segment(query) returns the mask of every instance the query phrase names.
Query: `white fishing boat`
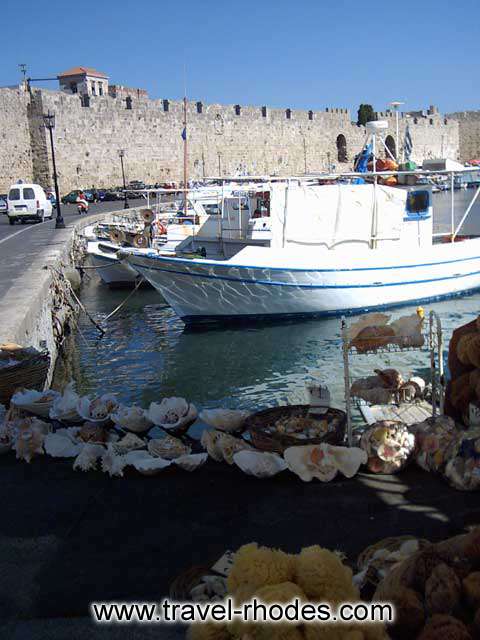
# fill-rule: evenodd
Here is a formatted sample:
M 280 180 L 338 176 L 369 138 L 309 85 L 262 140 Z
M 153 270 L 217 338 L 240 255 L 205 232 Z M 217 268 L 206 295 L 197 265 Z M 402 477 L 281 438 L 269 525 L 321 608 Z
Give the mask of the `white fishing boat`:
M 270 201 L 271 237 L 266 246 L 254 246 L 244 234 L 244 222 L 238 225 L 238 252 L 225 259 L 198 258 L 166 257 L 153 252 L 122 251 L 121 258 L 152 284 L 185 322 L 268 317 L 340 314 L 447 297 L 480 288 L 480 238 L 462 237 L 459 232 L 479 193 L 478 189 L 458 225 L 454 225 L 453 194 L 452 201 L 451 230 L 433 235 L 431 187 L 424 185 L 404 187 L 381 184 L 394 173 L 413 174 L 408 172 L 391 171 L 329 176 L 315 186 L 305 179 L 271 180 Z M 417 171 L 416 176 L 446 173 Z
M 110 287 L 116 288 L 127 287 L 132 287 L 136 285 L 141 277 L 128 263 L 122 262 L 117 257 L 118 246 L 110 242 L 104 242 L 96 240 L 92 240 L 87 243 L 87 253 L 89 265 L 95 268 L 99 276 L 104 283 Z

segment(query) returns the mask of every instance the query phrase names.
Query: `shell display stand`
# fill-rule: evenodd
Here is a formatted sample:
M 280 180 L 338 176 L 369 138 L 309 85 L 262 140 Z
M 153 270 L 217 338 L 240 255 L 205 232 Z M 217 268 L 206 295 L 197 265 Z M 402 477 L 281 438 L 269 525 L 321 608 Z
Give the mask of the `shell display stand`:
M 435 312 L 431 311 L 427 319 L 419 321 L 420 332 L 415 334 L 414 339 L 407 335 L 397 335 L 387 328 L 402 320 L 393 321 L 391 325 L 382 324 L 378 327 L 368 323 L 368 319 L 383 314 L 364 314 L 355 324 L 363 324 L 365 331 L 371 330 L 362 344 L 361 330 L 353 340 L 351 330 L 354 325 L 342 317 L 341 324 L 344 377 L 344 388 L 347 419 L 347 442 L 350 447 L 353 441 L 353 423 L 352 419 L 353 407 L 357 406 L 366 422 L 374 422 L 378 420 L 394 420 L 408 422 L 422 421 L 429 415 L 442 415 L 444 407 L 444 377 L 442 353 L 443 349 L 443 337 L 440 319 Z M 362 361 L 362 357 L 372 370 L 372 358 L 392 360 L 392 356 L 410 351 L 429 353 L 431 393 L 431 404 L 415 401 L 408 401 L 402 388 L 391 389 L 392 401 L 384 404 L 380 403 L 376 404 L 363 399 L 352 398 L 351 389 L 354 380 L 351 373 L 352 361 Z M 411 420 L 405 419 L 409 413 Z M 411 316 L 407 319 L 415 318 Z

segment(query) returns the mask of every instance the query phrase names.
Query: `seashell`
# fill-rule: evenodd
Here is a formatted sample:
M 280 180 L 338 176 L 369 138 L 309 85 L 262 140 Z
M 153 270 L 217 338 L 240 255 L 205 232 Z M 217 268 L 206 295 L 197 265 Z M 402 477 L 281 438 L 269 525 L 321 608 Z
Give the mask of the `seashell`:
M 136 459 L 131 463 L 135 468 L 139 472 L 144 475 L 149 476 L 155 475 L 159 473 L 164 469 L 168 467 L 172 464 L 172 461 L 163 459 L 162 458 L 150 456 L 148 455 L 144 457 L 140 457 Z
M 148 450 L 152 456 L 158 457 L 171 460 L 183 456 L 187 455 L 191 452 L 191 448 L 186 445 L 179 439 L 168 434 L 164 437 L 150 440 L 148 444 Z
M 134 450 L 130 451 L 124 455 L 125 460 L 127 465 L 132 465 L 139 460 L 144 459 L 150 459 L 151 457 L 147 450 Z
M 112 449 L 116 455 L 124 455 L 132 451 L 145 448 L 146 444 L 145 441 L 140 438 L 136 435 L 132 433 L 129 433 L 116 443 L 111 444 Z
M 57 391 L 51 390 L 43 392 L 35 390 L 21 389 L 14 394 L 11 399 L 11 403 L 15 406 L 30 413 L 43 417 L 49 417 L 50 410 L 55 400 L 61 396 Z
M 112 477 L 123 477 L 123 471 L 127 463 L 125 456 L 120 456 L 115 453 L 112 449 L 113 445 L 109 444 L 106 450 L 101 458 L 101 467 L 103 472 L 108 474 Z
M 173 430 L 181 428 L 193 423 L 197 416 L 197 411 L 194 405 L 187 402 L 185 399 L 172 397 L 173 398 L 165 398 L 159 403 L 152 402 L 146 415 L 148 419 L 152 421 L 155 425 L 159 426 L 166 430 Z
M 100 425 L 106 425 L 110 420 L 110 414 L 116 409 L 117 405 L 115 397 L 110 394 L 104 394 L 104 395 L 96 397 L 92 399 L 89 396 L 81 397 L 77 404 L 77 410 L 81 417 L 90 422 L 94 422 Z
M 74 390 L 75 386 L 72 380 L 65 388 L 62 395 L 55 398 L 49 413 L 50 418 L 66 423 L 73 422 L 77 422 L 82 419 L 77 410 L 77 405 L 80 399 L 79 395 Z
M 288 467 L 284 459 L 277 454 L 257 451 L 242 450 L 234 454 L 233 459 L 234 463 L 245 473 L 260 478 L 264 478 L 273 476 L 287 469 Z
M 221 409 L 212 409 L 208 410 L 203 410 L 200 414 L 200 419 L 210 426 L 214 428 L 228 433 L 232 433 L 241 429 L 246 419 L 250 414 L 249 412 L 241 410 Z
M 85 422 L 78 432 L 77 436 L 78 440 L 85 442 L 101 443 L 105 443 L 107 439 L 107 431 L 102 427 L 95 423 Z
M 201 466 L 207 461 L 208 457 L 208 453 L 203 453 L 199 454 L 190 454 L 181 456 L 175 459 L 174 463 L 184 470 L 190 472 L 195 470 Z
M 212 594 L 218 596 L 225 597 L 227 593 L 227 582 L 225 578 L 219 576 L 211 575 L 204 575 L 201 580 L 204 585 L 206 585 L 208 592 L 208 594 Z
M 324 482 L 332 480 L 340 470 L 346 477 L 353 477 L 358 470 L 361 464 L 367 462 L 367 457 L 364 451 L 360 450 L 356 447 L 337 447 L 322 443 L 324 444 L 295 447 L 291 447 L 285 450 L 284 457 L 289 469 L 295 473 L 305 482 L 311 481 L 314 477 Z
M 97 463 L 99 459 L 105 452 L 105 448 L 99 444 L 88 443 L 83 445 L 80 452 L 73 463 L 73 470 L 89 471 L 97 469 Z
M 45 436 L 44 447 L 46 453 L 52 457 L 59 458 L 69 458 L 78 456 L 82 449 L 82 445 L 74 440 L 69 434 L 63 433 L 58 433 L 61 431 L 69 431 L 65 429 L 66 430 L 59 430 L 55 433 L 50 433 Z
M 382 313 L 374 312 L 372 313 L 364 314 L 355 322 L 350 325 L 348 329 L 348 337 L 349 341 L 354 340 L 357 336 L 364 328 L 374 326 L 379 326 L 386 325 L 390 319 L 391 315 L 384 314 Z
M 399 389 L 404 382 L 401 374 L 398 370 L 390 368 L 382 370 L 375 368 L 374 373 L 378 375 L 382 383 L 382 387 L 393 390 Z
M 218 462 L 223 462 L 223 455 L 221 450 L 218 445 L 218 442 L 221 435 L 219 432 L 205 430 L 202 434 L 201 439 L 201 444 L 211 458 Z
M 418 312 L 408 316 L 404 316 L 392 322 L 389 326 L 394 330 L 395 336 L 395 341 L 401 348 L 416 347 L 422 347 L 425 341 L 422 331 L 424 320 L 423 314 Z
M 224 461 L 231 466 L 234 462 L 233 455 L 239 451 L 252 448 L 249 444 L 244 441 L 225 433 L 220 433 L 216 446 L 221 453 Z
M 15 428 L 14 433 L 14 438 L 12 447 L 16 452 L 16 458 L 25 460 L 28 464 L 35 455 L 42 455 L 44 452 L 43 447 L 46 436 L 45 433 L 49 426 L 36 419 L 26 419 L 21 421 Z
M 119 405 L 114 412 L 110 415 L 111 420 L 117 425 L 135 433 L 141 433 L 147 431 L 153 426 L 153 422 L 146 417 L 145 412 L 141 407 L 135 406 L 129 406 Z

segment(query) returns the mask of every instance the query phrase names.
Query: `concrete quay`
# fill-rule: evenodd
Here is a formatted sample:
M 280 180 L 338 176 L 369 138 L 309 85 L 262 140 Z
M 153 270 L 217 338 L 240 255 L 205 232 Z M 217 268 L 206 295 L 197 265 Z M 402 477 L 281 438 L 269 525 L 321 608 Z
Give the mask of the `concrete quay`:
M 9 226 L 7 216 L 2 216 L 0 223 L 0 342 L 12 342 L 41 349 L 47 348 L 50 353 L 52 361 L 51 368 L 52 372 L 57 354 L 57 346 L 54 341 L 51 313 L 52 293 L 51 289 L 52 275 L 51 266 L 61 270 L 67 266 L 72 266 L 71 252 L 76 234 L 84 227 L 96 221 L 104 219 L 112 212 L 122 212 L 119 202 L 96 205 L 87 216 L 79 216 L 75 207 L 62 206 L 66 229 L 55 229 L 55 220 L 37 224 Z

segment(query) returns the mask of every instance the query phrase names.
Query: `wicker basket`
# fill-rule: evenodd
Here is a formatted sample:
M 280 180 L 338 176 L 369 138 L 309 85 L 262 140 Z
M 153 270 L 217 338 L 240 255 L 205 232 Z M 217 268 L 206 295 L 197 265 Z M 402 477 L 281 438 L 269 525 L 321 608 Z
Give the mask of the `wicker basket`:
M 48 373 L 50 364 L 50 357 L 48 352 L 41 352 L 31 349 L 20 349 L 9 354 L 11 358 L 18 359 L 18 363 L 11 366 L 0 367 L 0 403 L 8 405 L 12 396 L 19 387 L 25 387 L 39 391 L 43 390 Z
M 357 558 L 357 567 L 359 571 L 364 570 L 377 551 L 384 548 L 390 552 L 398 551 L 405 542 L 412 540 L 418 540 L 420 550 L 431 543 L 428 540 L 409 535 L 403 535 L 405 536 L 389 537 L 385 538 L 372 545 L 369 546 L 362 551 Z
M 342 444 L 345 436 L 346 414 L 341 410 L 330 408 L 320 418 L 328 422 L 328 430 L 321 437 L 300 439 L 289 435 L 278 433 L 270 433 L 267 428 L 273 426 L 278 420 L 288 417 L 306 417 L 311 405 L 291 405 L 272 408 L 260 411 L 248 417 L 245 423 L 245 428 L 249 432 L 253 445 L 260 450 L 282 454 L 288 447 L 319 444 L 324 443 L 335 445 Z

